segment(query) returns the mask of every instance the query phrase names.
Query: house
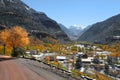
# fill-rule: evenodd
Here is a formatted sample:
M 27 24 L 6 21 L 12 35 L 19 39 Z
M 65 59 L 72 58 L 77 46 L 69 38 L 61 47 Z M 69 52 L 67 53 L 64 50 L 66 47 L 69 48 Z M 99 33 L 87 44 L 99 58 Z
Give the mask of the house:
M 44 54 L 42 53 L 38 54 L 31 55 L 34 59 L 39 60 L 43 60 Z
M 82 63 L 87 64 L 92 64 L 93 59 L 95 58 L 93 57 L 89 57 L 87 58 L 83 58 L 81 59 Z
M 49 61 L 53 62 L 51 61 L 56 61 L 55 57 L 53 56 L 47 56 L 46 55 L 45 60 Z
M 58 53 L 44 53 L 45 56 L 53 56 L 57 54 Z
M 77 46 L 77 48 L 84 48 L 86 46 L 82 45 L 77 45 L 79 44 L 73 46 Z
M 96 51 L 101 51 L 99 52 L 104 51 L 100 48 L 97 48 Z
M 78 55 L 82 55 L 86 53 L 80 52 L 78 52 Z
M 44 53 L 44 58 L 49 61 L 55 61 L 55 59 L 56 61 L 55 56 L 57 53 Z
M 107 57 L 110 53 L 111 55 L 111 52 L 105 51 L 99 51 L 101 52 L 96 52 L 96 55 L 99 55 L 99 58 L 102 59 L 107 59 Z
M 27 50 L 25 53 L 29 55 L 33 55 L 38 54 L 38 50 Z
M 81 56 L 85 54 L 86 53 L 80 52 L 79 52 L 75 55 L 77 59 L 78 56 Z
M 24 53 L 29 54 L 30 54 L 30 50 L 28 50 Z
M 67 57 L 65 56 L 56 56 L 56 60 L 59 62 L 64 63 L 65 60 L 67 60 Z

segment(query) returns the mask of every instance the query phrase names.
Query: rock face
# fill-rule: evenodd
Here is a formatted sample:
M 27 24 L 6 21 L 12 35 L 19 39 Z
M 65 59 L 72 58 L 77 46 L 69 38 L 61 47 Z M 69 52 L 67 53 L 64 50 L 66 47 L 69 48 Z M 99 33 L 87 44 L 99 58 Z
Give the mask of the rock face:
M 99 23 L 94 24 L 86 31 L 80 36 L 78 40 L 81 41 L 87 41 L 101 43 L 106 43 L 104 44 L 109 43 L 110 43 L 118 41 L 120 41 L 120 14 L 117 15 L 112 17 L 102 22 L 97 22 Z
M 53 20 L 48 17 L 47 16 L 46 14 L 42 12 L 38 12 L 28 6 L 20 0 L 0 0 L 0 25 L 5 25 L 3 26 L 9 27 L 16 26 L 16 25 L 24 27 L 28 31 L 39 38 L 42 38 L 44 35 L 44 37 L 49 36 L 57 39 L 62 42 L 69 41 L 69 39 L 65 33 L 63 32 L 59 26 L 56 21 Z

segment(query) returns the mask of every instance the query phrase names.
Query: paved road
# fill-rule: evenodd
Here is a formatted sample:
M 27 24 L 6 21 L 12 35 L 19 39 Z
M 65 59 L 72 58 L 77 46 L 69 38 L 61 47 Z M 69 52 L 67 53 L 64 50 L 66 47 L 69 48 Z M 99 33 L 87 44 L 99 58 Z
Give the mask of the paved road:
M 14 59 L 6 57 L 0 56 L 0 80 L 73 80 L 75 79 L 70 79 L 63 77 L 64 75 L 62 77 L 62 73 L 61 75 L 56 74 L 51 71 L 49 71 L 49 67 L 43 64 L 44 63 L 38 63 L 40 62 L 24 59 L 18 58 L 20 59 Z
M 70 76 L 69 76 L 66 74 L 62 72 L 57 69 L 50 69 L 52 68 L 46 65 L 41 62 L 31 60 L 27 59 L 19 59 L 21 58 L 17 59 L 20 63 L 24 65 L 31 70 L 39 75 L 43 77 L 47 80 L 77 80 L 75 79 Z
M 8 58 L 4 57 L 1 57 L 0 60 L 0 80 L 48 80 L 44 78 L 45 77 L 40 76 L 26 67 L 23 65 L 17 62 L 16 63 L 16 59 L 11 59 L 7 57 Z

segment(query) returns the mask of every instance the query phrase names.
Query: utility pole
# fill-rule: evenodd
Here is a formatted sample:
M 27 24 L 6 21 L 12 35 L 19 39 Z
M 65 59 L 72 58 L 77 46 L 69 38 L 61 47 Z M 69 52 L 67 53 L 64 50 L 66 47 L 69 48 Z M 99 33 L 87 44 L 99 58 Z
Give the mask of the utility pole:
M 6 46 L 4 42 L 3 44 L 4 54 L 3 52 L 4 56 L 6 52 L 5 53 L 6 49 Z M 4 38 L 5 36 L 5 28 L 4 30 Z
M 4 43 L 3 45 L 4 49 L 3 47 L 4 51 L 4 56 L 6 52 L 6 45 Z

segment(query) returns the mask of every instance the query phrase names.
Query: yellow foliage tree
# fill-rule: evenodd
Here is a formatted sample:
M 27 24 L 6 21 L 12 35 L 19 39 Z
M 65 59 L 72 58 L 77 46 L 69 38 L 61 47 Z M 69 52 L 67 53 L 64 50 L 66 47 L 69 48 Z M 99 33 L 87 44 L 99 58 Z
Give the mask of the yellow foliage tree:
M 0 37 L 1 41 L 5 44 L 6 43 L 9 36 L 9 31 L 10 30 L 6 29 L 2 31 Z
M 1 32 L 0 38 L 3 43 L 7 46 L 12 48 L 14 53 L 15 53 L 15 49 L 18 48 L 20 48 L 26 46 L 28 43 L 29 45 L 29 40 L 27 31 L 21 27 L 20 26 L 16 26 L 9 29 L 6 29 Z
M 7 29 L 6 29 L 2 31 L 0 35 L 0 39 L 2 43 L 3 41 L 4 47 L 4 55 L 6 52 L 5 53 L 6 49 L 5 51 L 6 48 L 6 44 L 8 36 L 9 38 L 9 33 Z

